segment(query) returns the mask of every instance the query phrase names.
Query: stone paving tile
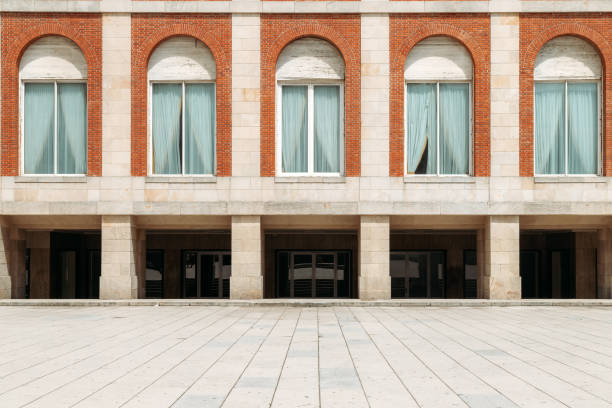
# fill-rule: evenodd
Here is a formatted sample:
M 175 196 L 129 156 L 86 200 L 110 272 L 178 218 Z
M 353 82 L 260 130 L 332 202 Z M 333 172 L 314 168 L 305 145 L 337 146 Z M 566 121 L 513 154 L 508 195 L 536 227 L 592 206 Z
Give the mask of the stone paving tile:
M 612 307 L 354 307 L 291 307 L 269 306 L 186 307 L 0 307 L 0 407 L 90 407 L 295 407 L 510 407 L 612 407 Z

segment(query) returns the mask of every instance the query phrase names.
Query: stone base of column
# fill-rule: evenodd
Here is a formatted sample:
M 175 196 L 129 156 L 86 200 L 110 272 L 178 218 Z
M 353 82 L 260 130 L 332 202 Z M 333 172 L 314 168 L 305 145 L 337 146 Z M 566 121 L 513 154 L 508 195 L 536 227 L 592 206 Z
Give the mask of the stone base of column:
M 520 225 L 518 216 L 489 216 L 485 230 L 485 272 L 483 278 L 483 294 L 485 298 L 496 299 L 521 299 L 520 258 Z
M 0 219 L 0 299 L 15 299 L 24 298 L 26 294 L 25 255 L 25 233 L 21 230 L 9 225 L 4 219 Z
M 232 216 L 232 222 L 231 237 L 232 271 L 230 282 L 230 299 L 261 299 L 263 295 L 262 254 L 262 239 L 261 220 L 260 216 Z
M 362 216 L 360 223 L 360 232 L 359 237 L 360 241 L 359 298 L 363 300 L 379 300 L 390 299 L 391 295 L 391 284 L 389 264 L 390 264 L 390 222 L 388 216 Z
M 135 227 L 130 216 L 102 216 L 102 242 L 101 249 L 102 267 L 100 281 L 100 299 L 134 299 L 138 297 L 138 282 L 139 270 L 144 268 L 141 253 L 143 246 L 139 241 L 138 231 Z

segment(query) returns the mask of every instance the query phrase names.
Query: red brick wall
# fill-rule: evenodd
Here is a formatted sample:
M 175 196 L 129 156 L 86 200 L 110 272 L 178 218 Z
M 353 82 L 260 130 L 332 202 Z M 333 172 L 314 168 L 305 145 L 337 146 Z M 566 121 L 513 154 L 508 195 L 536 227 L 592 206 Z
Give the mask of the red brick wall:
M 422 14 L 418 15 L 410 14 L 408 15 L 390 15 L 390 22 L 390 157 L 389 175 L 393 177 L 400 177 L 404 175 L 404 64 L 412 47 L 425 38 L 437 35 L 444 35 L 452 37 L 461 42 L 472 56 L 474 68 L 473 90 L 474 94 L 473 125 L 473 159 L 475 176 L 485 177 L 490 175 L 490 29 L 490 19 L 488 15 L 480 14 Z
M 608 67 L 612 66 L 612 49 L 607 39 L 612 39 L 612 14 L 595 13 L 591 14 L 571 14 L 524 14 L 520 16 L 520 137 L 520 176 L 534 176 L 533 111 L 534 85 L 533 75 L 536 56 L 543 45 L 550 40 L 561 35 L 573 35 L 581 38 L 589 42 L 600 52 L 602 59 L 603 76 L 602 89 L 602 149 L 603 175 L 608 176 L 612 175 L 612 128 L 609 124 L 612 119 L 612 78 Z
M 317 37 L 328 41 L 337 47 L 344 59 L 345 65 L 345 175 L 351 177 L 360 175 L 361 103 L 360 86 L 361 59 L 361 35 L 360 16 L 351 14 L 335 15 L 289 15 L 279 14 L 267 15 L 263 14 L 261 18 L 261 128 L 260 132 L 261 142 L 261 177 L 275 176 L 275 83 L 276 61 L 283 48 L 292 41 L 305 37 Z
M 100 176 L 102 167 L 102 123 L 101 65 L 102 61 L 102 23 L 100 14 L 2 13 L 2 20 L 2 134 L 1 141 L 2 147 L 1 174 L 5 176 L 16 176 L 20 173 L 19 134 L 19 66 L 21 58 L 28 46 L 41 37 L 52 35 L 64 36 L 75 42 L 81 49 L 87 62 L 88 76 L 87 86 L 88 118 L 88 144 L 87 148 L 88 160 L 87 167 L 89 176 Z
M 217 176 L 231 176 L 231 39 L 232 35 L 231 16 L 223 14 L 133 14 L 132 19 L 132 119 L 131 167 L 133 176 L 147 176 L 147 77 L 149 56 L 160 43 L 173 36 L 191 36 L 203 42 L 211 51 L 215 59 L 217 74 L 216 84 L 217 100 Z

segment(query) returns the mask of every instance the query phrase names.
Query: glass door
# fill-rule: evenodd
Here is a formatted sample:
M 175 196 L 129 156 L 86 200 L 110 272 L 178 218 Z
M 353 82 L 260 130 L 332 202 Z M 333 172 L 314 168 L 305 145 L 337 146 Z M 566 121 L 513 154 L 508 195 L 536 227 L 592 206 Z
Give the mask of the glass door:
M 277 258 L 277 297 L 307 297 L 319 298 L 350 297 L 350 251 L 338 251 L 330 252 L 324 251 L 279 251 Z
M 72 250 L 65 251 L 60 251 L 58 256 L 60 280 L 61 284 L 60 289 L 61 298 L 66 299 L 72 299 L 76 298 L 76 251 Z
M 230 287 L 231 265 L 231 255 L 227 252 L 195 251 L 187 251 L 184 255 L 183 278 L 183 293 L 185 298 L 220 298 L 229 297 Z
M 444 251 L 408 251 L 406 252 L 392 252 L 390 261 L 391 287 L 392 297 L 397 298 L 445 298 L 445 255 Z

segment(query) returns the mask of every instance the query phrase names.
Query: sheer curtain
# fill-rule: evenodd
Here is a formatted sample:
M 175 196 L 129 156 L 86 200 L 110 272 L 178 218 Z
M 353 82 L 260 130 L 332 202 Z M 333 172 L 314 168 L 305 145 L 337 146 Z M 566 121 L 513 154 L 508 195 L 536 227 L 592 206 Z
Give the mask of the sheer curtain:
M 59 174 L 85 174 L 87 171 L 86 153 L 87 139 L 87 109 L 86 84 L 82 83 L 76 83 L 72 84 L 58 84 L 58 120 L 57 161 Z
M 598 163 L 597 157 L 598 149 L 597 145 L 598 141 L 598 88 L 596 83 L 570 83 L 568 86 L 568 142 L 569 170 L 569 174 L 596 174 Z
M 215 155 L 215 115 L 216 111 L 215 106 L 215 88 L 214 84 L 209 83 L 205 84 L 185 84 L 185 174 L 214 174 Z
M 152 122 L 153 144 L 153 162 L 155 174 L 181 174 L 181 130 L 182 88 L 182 84 L 153 84 Z
M 314 89 L 314 171 L 321 173 L 340 173 L 340 98 L 338 86 L 316 86 Z
M 427 159 L 426 174 L 435 174 L 437 171 L 437 156 L 436 151 L 437 147 L 436 94 L 436 84 L 407 84 L 406 89 L 406 116 L 405 120 L 406 126 L 406 152 L 407 174 L 414 174 L 421 160 L 427 146 Z
M 24 170 L 26 174 L 54 174 L 54 83 L 25 83 L 24 115 Z
M 307 86 L 282 86 L 282 166 L 283 172 L 292 173 L 306 173 L 308 170 L 308 119 Z
M 439 99 L 440 113 L 439 117 L 440 125 L 440 174 L 468 174 L 469 170 L 469 132 L 470 128 L 469 123 L 469 84 L 447 84 L 439 84 Z
M 560 174 L 565 173 L 565 126 L 564 121 L 565 99 L 565 84 L 561 83 L 535 83 L 535 119 L 534 128 L 535 156 L 535 168 L 536 174 Z

